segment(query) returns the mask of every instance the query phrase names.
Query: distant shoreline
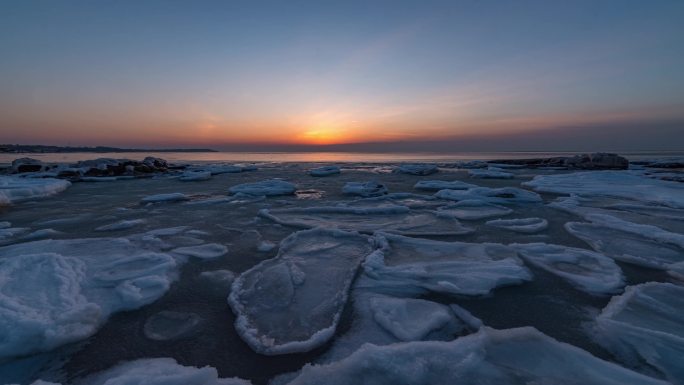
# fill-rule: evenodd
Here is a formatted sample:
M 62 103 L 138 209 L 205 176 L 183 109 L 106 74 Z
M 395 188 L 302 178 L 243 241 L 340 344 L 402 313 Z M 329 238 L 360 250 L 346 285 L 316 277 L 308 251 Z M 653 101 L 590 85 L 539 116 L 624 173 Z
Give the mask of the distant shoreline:
M 92 147 L 51 146 L 43 145 L 12 145 L 2 144 L 0 147 L 0 153 L 32 154 L 53 153 L 139 153 L 156 153 L 175 152 L 180 153 L 187 152 L 191 153 L 198 152 L 219 152 L 212 149 L 132 149 L 100 146 Z

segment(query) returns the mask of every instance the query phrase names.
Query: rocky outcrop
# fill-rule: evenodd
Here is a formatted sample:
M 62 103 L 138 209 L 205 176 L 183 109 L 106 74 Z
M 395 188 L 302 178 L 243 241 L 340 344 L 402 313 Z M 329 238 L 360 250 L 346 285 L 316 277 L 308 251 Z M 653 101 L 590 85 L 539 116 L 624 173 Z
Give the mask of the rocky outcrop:
M 43 170 L 44 166 L 40 160 L 35 159 L 26 157 L 27 158 L 23 158 L 15 159 L 12 163 L 11 168 L 11 172 L 15 173 L 38 172 Z
M 590 154 L 584 154 L 567 157 L 536 158 L 526 159 L 511 159 L 490 161 L 490 163 L 500 164 L 521 165 L 529 168 L 552 167 L 588 170 L 604 170 L 627 169 L 629 166 L 629 161 L 625 158 L 616 154 L 608 153 L 594 153 Z
M 53 177 L 78 181 L 81 177 L 105 177 L 128 176 L 144 176 L 156 173 L 164 173 L 170 170 L 176 170 L 184 168 L 184 166 L 172 166 L 164 159 L 152 157 L 147 157 L 141 161 L 125 159 L 102 158 L 80 161 L 74 164 L 67 165 L 61 164 L 44 164 L 40 160 L 29 158 L 22 158 L 14 160 L 9 168 L 4 171 L 12 174 L 21 173 L 42 173 L 34 176 Z

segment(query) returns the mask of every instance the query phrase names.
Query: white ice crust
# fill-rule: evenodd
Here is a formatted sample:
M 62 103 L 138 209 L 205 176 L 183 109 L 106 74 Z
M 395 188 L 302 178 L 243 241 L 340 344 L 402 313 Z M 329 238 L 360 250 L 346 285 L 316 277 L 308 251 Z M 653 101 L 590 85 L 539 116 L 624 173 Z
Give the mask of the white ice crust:
M 72 184 L 64 180 L 49 178 L 27 178 L 11 176 L 0 176 L 0 205 L 6 205 L 37 198 L 42 198 L 54 195 L 67 189 Z
M 528 234 L 537 233 L 548 228 L 548 222 L 546 219 L 533 217 L 533 218 L 502 219 L 486 221 L 486 225 L 520 233 L 526 233 Z
M 332 337 L 336 328 L 353 279 L 359 265 L 373 250 L 368 238 L 357 233 L 344 232 L 338 230 L 314 229 L 295 233 L 282 241 L 278 254 L 275 258 L 267 260 L 244 272 L 234 281 L 228 301 L 236 316 L 235 327 L 239 335 L 257 352 L 269 355 L 308 351 L 323 344 Z
M 347 358 L 329 364 L 305 366 L 289 384 L 294 385 L 320 384 L 322 380 L 327 385 L 357 384 L 374 385 L 400 384 L 425 385 L 439 384 L 466 385 L 477 384 L 481 385 L 578 384 L 624 385 L 629 384 L 666 384 L 661 381 L 645 376 L 595 357 L 585 351 L 571 345 L 559 342 L 530 327 L 502 330 L 483 328 L 477 333 L 448 342 L 436 341 L 406 342 L 385 346 L 366 344 Z
M 684 384 L 684 312 L 684 287 L 668 283 L 658 283 L 652 282 L 633 286 L 627 287 L 624 294 L 614 297 L 597 318 L 595 336 L 600 343 L 628 365 L 638 367 L 650 366 L 659 370 L 674 384 Z

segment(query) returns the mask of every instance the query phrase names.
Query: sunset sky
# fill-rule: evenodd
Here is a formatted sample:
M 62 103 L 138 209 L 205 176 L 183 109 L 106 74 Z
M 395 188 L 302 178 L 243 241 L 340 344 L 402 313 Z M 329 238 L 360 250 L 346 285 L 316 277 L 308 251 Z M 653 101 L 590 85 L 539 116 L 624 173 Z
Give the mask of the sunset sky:
M 309 1 L 44 1 L 8 0 L 0 2 L 0 143 L 153 147 L 209 147 L 219 149 L 282 149 L 370 142 L 369 149 L 405 148 L 428 151 L 436 144 L 470 145 L 474 149 L 525 150 L 534 148 L 569 150 L 590 143 L 591 149 L 684 149 L 684 1 Z

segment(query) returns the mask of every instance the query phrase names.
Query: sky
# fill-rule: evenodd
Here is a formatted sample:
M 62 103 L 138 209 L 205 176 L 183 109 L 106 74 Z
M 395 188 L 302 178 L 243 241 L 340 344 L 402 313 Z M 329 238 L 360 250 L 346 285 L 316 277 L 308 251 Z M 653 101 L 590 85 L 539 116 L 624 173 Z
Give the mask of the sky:
M 151 148 L 200 147 L 231 150 L 348 149 L 412 151 L 441 150 L 684 150 L 684 0 L 558 1 L 258 1 L 112 1 L 0 0 L 0 143 L 67 145 L 96 145 Z

